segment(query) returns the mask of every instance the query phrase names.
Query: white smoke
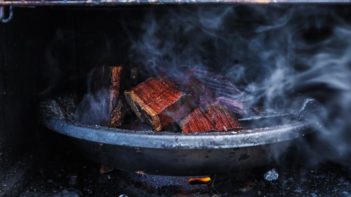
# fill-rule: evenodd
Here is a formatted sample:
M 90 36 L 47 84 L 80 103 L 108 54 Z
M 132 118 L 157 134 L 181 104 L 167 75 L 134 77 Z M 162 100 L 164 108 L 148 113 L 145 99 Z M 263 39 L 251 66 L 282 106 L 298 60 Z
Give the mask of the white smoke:
M 76 111 L 75 115 L 77 120 L 82 123 L 90 125 L 101 124 L 99 125 L 104 125 L 109 119 L 110 118 L 109 113 L 109 108 L 108 104 L 109 92 L 107 89 L 102 89 L 94 93 L 90 92 L 85 95 L 84 96 L 82 100 L 79 104 Z
M 303 143 L 304 152 L 312 155 L 315 162 L 339 158 L 350 154 L 350 139 L 349 135 L 351 103 L 351 73 L 350 69 L 351 57 L 351 26 L 332 8 L 313 6 L 218 6 L 207 8 L 175 8 L 161 14 L 157 13 L 150 13 L 145 19 L 141 33 L 139 38 L 133 41 L 130 51 L 132 60 L 147 67 L 151 74 L 159 75 L 160 70 L 166 71 L 171 75 L 179 75 L 181 68 L 199 66 L 220 74 L 229 78 L 248 94 L 248 105 L 263 103 L 264 108 L 276 110 L 294 107 L 298 111 L 304 100 L 309 97 L 316 98 L 324 107 L 326 111 L 318 110 L 308 114 L 307 119 L 312 123 L 318 122 L 318 136 L 321 143 L 333 151 L 325 153 L 320 146 L 315 147 Z

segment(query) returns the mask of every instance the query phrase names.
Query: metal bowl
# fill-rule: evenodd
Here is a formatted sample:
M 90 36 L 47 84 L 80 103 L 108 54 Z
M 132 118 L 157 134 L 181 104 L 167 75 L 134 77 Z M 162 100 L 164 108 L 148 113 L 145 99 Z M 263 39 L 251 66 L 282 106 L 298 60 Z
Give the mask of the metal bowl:
M 217 173 L 228 173 L 243 169 L 251 168 L 268 164 L 273 160 L 272 149 L 282 146 L 286 147 L 293 140 L 303 136 L 311 131 L 308 124 L 297 119 L 291 118 L 285 119 L 279 124 L 257 128 L 245 129 L 239 131 L 225 132 L 217 132 L 203 133 L 187 135 L 179 133 L 169 132 L 137 131 L 99 126 L 90 126 L 81 124 L 71 120 L 66 115 L 68 112 L 60 108 L 60 105 L 54 100 L 41 104 L 44 106 L 43 115 L 43 121 L 47 128 L 53 131 L 70 137 L 77 145 L 86 156 L 94 161 L 123 170 L 130 171 L 143 171 L 150 174 L 175 175 L 203 175 Z M 276 116 L 272 117 L 264 117 L 268 120 L 271 118 L 281 118 L 284 116 Z

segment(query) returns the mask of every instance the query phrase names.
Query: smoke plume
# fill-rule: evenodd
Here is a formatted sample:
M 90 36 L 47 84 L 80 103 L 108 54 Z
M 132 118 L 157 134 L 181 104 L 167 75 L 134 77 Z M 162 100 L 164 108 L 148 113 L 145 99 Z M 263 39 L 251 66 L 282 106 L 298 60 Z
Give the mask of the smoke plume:
M 166 12 L 151 12 L 145 16 L 139 36 L 131 42 L 130 57 L 135 63 L 145 66 L 151 75 L 159 75 L 164 72 L 177 79 L 185 77 L 184 71 L 196 67 L 225 77 L 238 86 L 245 94 L 245 105 L 254 106 L 259 103 L 268 111 L 300 111 L 304 108 L 313 108 L 308 114 L 304 114 L 305 119 L 314 125 L 318 135 L 318 139 L 331 150 L 321 154 L 321 147 L 314 147 L 306 143 L 302 144 L 305 153 L 311 154 L 315 162 L 340 159 L 350 154 L 349 113 L 351 109 L 351 74 L 350 70 L 351 56 L 351 27 L 345 16 L 334 8 L 317 6 L 284 6 L 207 6 L 195 8 L 177 8 L 171 9 Z M 317 106 L 319 102 L 323 110 Z

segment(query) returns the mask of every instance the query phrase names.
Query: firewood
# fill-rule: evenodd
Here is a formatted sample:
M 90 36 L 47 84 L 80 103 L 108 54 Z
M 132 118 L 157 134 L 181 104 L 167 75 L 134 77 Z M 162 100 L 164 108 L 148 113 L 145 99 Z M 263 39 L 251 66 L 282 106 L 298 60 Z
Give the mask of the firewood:
M 228 97 L 217 97 L 216 99 L 216 103 L 223 105 L 229 110 L 234 113 L 240 116 L 246 114 L 246 110 L 244 105 L 243 102 L 237 99 Z
M 83 97 L 81 102 L 79 103 L 75 112 L 75 118 L 85 124 L 99 124 L 114 127 L 118 127 L 122 125 L 123 112 L 122 109 L 122 103 L 120 92 L 121 90 L 122 66 L 103 66 L 94 68 L 88 75 L 88 93 Z
M 114 66 L 116 67 L 111 67 L 110 73 L 111 71 L 111 84 L 110 88 L 109 105 L 109 111 L 111 112 L 116 105 L 119 97 L 120 91 L 120 84 L 121 80 L 122 68 L 121 66 Z
M 183 133 L 202 132 L 210 131 L 214 130 L 214 127 L 206 116 L 206 115 L 201 108 L 197 108 L 187 116 L 186 117 L 185 119 L 180 122 L 181 130 L 182 128 Z
M 122 110 L 123 110 L 123 105 L 121 100 L 119 100 L 117 104 L 113 109 L 110 114 L 110 120 L 109 125 L 112 127 L 120 127 L 122 125 L 122 121 L 123 117 L 124 114 Z
M 224 106 L 217 104 L 211 104 L 204 107 L 198 107 L 182 120 L 180 122 L 180 126 L 183 133 L 203 132 L 216 131 L 226 131 L 235 129 L 240 127 L 237 118 Z
M 110 70 L 111 74 L 111 84 L 109 90 L 109 108 L 110 118 L 109 125 L 112 127 L 117 127 L 121 126 L 122 122 L 123 114 L 122 107 L 122 103 L 120 97 L 120 91 L 121 85 L 120 87 L 122 72 L 122 67 L 120 66 L 115 66 L 110 68 L 112 69 Z
M 139 84 L 131 90 L 125 92 L 125 96 L 127 101 L 136 115 L 141 120 L 151 125 L 155 131 L 159 131 L 170 124 L 176 122 L 182 118 L 191 111 L 192 105 L 190 101 L 189 96 L 182 92 L 178 90 L 174 84 L 169 81 L 165 79 L 154 78 L 150 78 L 145 81 Z
M 216 131 L 227 131 L 232 129 L 239 128 L 239 124 L 237 118 L 233 117 L 232 113 L 228 111 L 229 110 L 225 107 L 221 105 L 209 105 L 207 108 L 207 110 L 206 117 L 210 120 Z
M 242 99 L 245 95 L 227 78 L 221 75 L 216 74 L 198 67 L 197 67 L 181 72 L 184 74 L 180 74 L 173 76 L 173 80 L 186 92 L 188 92 L 195 96 L 192 98 L 198 100 L 202 104 L 219 102 L 221 104 L 226 106 L 230 111 L 234 110 L 238 114 L 243 114 L 245 110 L 244 109 L 245 107 Z

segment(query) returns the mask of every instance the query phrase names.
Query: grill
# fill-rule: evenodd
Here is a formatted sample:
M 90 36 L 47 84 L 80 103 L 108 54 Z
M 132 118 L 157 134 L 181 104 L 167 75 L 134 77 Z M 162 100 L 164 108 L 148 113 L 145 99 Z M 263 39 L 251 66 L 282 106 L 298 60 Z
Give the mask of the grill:
M 0 109 L 0 195 L 13 196 L 202 196 L 302 195 L 313 196 L 348 195 L 350 191 L 349 168 L 349 120 L 348 116 L 350 92 L 349 45 L 350 28 L 349 1 L 258 1 L 254 0 L 222 1 L 12 1 L 0 0 Z M 151 78 L 166 80 L 177 85 L 171 87 L 190 97 L 189 109 L 183 116 L 172 119 L 170 125 L 163 124 L 161 115 L 156 119 L 140 103 L 127 100 L 133 89 Z M 212 129 L 205 131 L 185 131 L 183 124 L 198 107 L 210 123 L 217 125 L 218 116 L 211 116 L 208 103 L 219 105 L 226 109 L 239 126 L 234 128 Z M 108 102 L 115 104 L 103 88 L 112 78 L 98 75 L 100 70 L 121 64 L 123 71 L 118 98 L 123 110 L 121 123 L 117 126 L 109 123 L 111 110 L 106 114 Z M 161 122 L 160 126 L 153 125 L 155 119 Z M 155 101 L 161 98 L 154 93 Z
M 62 117 L 63 111 L 69 114 L 73 113 L 56 107 L 60 106 L 54 101 L 44 104 L 44 114 L 56 114 L 45 118 L 45 122 L 48 128 L 78 140 L 81 147 L 92 159 L 99 158 L 99 163 L 130 171 L 142 171 L 153 174 L 174 175 L 191 175 L 216 174 L 232 172 L 264 165 L 268 163 L 273 159 L 269 152 L 270 146 L 284 146 L 284 142 L 292 140 L 312 131 L 307 129 L 309 124 L 300 121 L 292 120 L 285 124 L 244 130 L 239 133 L 235 132 L 210 134 L 181 135 L 170 132 L 164 132 L 155 135 L 153 131 L 134 131 L 119 129 L 113 129 L 99 126 L 91 127 L 77 123 L 73 123 L 66 118 Z M 261 117 L 261 118 L 275 123 L 284 116 L 278 116 L 272 117 Z M 259 120 L 243 120 L 240 122 L 260 121 Z

